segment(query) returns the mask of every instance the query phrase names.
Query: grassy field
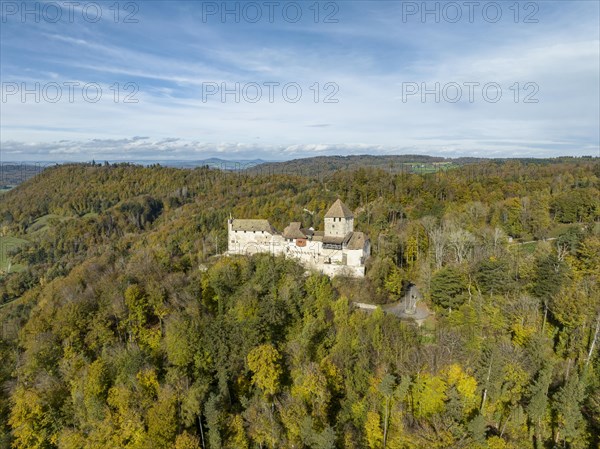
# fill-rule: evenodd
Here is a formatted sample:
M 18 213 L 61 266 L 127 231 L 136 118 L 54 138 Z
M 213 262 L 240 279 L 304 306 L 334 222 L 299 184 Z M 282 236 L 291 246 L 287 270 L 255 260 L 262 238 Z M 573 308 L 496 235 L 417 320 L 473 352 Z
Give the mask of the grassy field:
M 39 234 L 45 232 L 53 226 L 60 222 L 64 222 L 64 221 L 76 218 L 72 216 L 61 216 L 54 214 L 47 214 L 35 220 L 29 227 L 26 234 Z M 99 214 L 91 212 L 82 216 L 83 219 L 97 217 Z
M 64 218 L 54 214 L 49 214 L 41 217 L 34 221 L 29 227 L 27 231 L 28 234 L 38 233 L 47 230 L 50 226 L 50 220 L 61 220 Z
M 5 272 L 8 268 L 9 262 L 10 260 L 9 253 L 15 249 L 27 243 L 27 240 L 9 236 L 5 237 L 0 237 L 0 271 Z M 12 265 L 10 272 L 23 270 L 24 267 L 19 265 Z
M 537 248 L 537 247 L 540 242 L 538 241 L 534 241 L 536 242 L 530 242 L 522 244 L 513 245 L 514 251 L 519 251 L 523 255 L 529 254 L 533 254 Z
M 421 174 L 434 173 L 445 171 L 459 167 L 451 162 L 445 163 L 418 163 L 409 163 L 412 165 L 411 170 L 415 173 Z
M 551 238 L 556 238 L 560 235 L 564 233 L 573 227 L 577 228 L 582 226 L 576 223 L 572 224 L 568 223 L 570 224 L 557 223 L 549 230 L 548 237 Z

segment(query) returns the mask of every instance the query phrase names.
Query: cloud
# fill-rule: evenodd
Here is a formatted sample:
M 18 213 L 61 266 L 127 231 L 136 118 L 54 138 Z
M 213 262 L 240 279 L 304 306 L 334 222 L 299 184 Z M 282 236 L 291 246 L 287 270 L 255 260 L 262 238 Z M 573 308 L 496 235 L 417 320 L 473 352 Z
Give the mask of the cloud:
M 2 26 L 2 79 L 30 85 L 58 82 L 99 83 L 104 94 L 97 104 L 83 101 L 79 92 L 74 102 L 22 101 L 18 94 L 2 102 L 0 149 L 2 160 L 13 156 L 86 158 L 93 153 L 118 158 L 175 157 L 193 159 L 199 154 L 259 153 L 266 159 L 287 155 L 406 151 L 444 154 L 515 155 L 599 154 L 600 112 L 600 32 L 597 26 L 598 6 L 595 2 L 541 3 L 537 24 L 514 23 L 508 9 L 501 23 L 440 23 L 402 22 L 401 2 L 339 2 L 338 24 L 314 23 L 308 15 L 303 23 L 201 23 L 198 12 L 185 3 L 170 4 L 166 11 L 160 3 L 146 2 L 140 6 L 139 24 L 114 23 L 109 19 L 96 24 L 62 24 L 8 22 Z M 418 94 L 403 101 L 403 87 L 409 82 L 425 88 L 477 82 L 476 101 L 470 102 L 466 89 L 457 103 Z M 482 86 L 490 81 L 500 84 L 503 96 L 494 104 L 482 98 Z M 288 101 L 281 90 L 286 83 L 297 83 L 303 91 L 299 102 Z M 264 86 L 259 102 L 248 101 L 243 87 L 253 83 Z M 136 85 L 135 103 L 124 103 L 126 82 Z M 220 91 L 206 99 L 205 83 L 216 83 Z M 269 101 L 267 82 L 279 82 L 273 101 Z M 525 103 L 523 99 L 533 92 L 537 103 Z M 222 86 L 237 92 L 222 95 Z M 165 15 L 177 26 L 166 26 Z
M 270 145 L 236 142 L 212 142 L 186 141 L 178 138 L 164 139 L 157 141 L 132 137 L 125 139 L 95 139 L 84 141 L 64 141 L 37 143 L 29 143 L 14 141 L 7 141 L 2 144 L 3 162 L 57 162 L 74 161 L 83 162 L 97 160 L 146 162 L 157 161 L 190 161 L 207 159 L 215 157 L 230 160 L 262 159 L 267 160 L 285 160 L 315 156 L 372 154 L 379 155 L 406 154 L 441 155 L 447 157 L 458 157 L 471 156 L 495 158 L 528 157 L 542 157 L 568 155 L 593 155 L 594 148 L 574 148 L 569 142 L 487 141 L 472 140 L 468 142 L 448 143 L 448 139 L 433 138 L 429 140 L 413 141 L 406 145 L 375 145 L 367 143 L 323 143 L 284 145 Z

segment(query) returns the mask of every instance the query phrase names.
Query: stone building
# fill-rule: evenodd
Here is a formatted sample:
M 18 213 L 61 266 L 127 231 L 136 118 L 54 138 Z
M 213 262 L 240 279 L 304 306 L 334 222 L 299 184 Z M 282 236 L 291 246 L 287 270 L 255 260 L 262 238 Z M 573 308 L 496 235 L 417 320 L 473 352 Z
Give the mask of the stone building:
M 280 233 L 265 219 L 228 219 L 228 254 L 240 254 L 249 255 L 257 253 L 270 253 L 274 255 L 284 254 L 285 256 L 294 258 L 308 268 L 317 270 L 329 276 L 342 275 L 354 277 L 363 277 L 365 273 L 365 262 L 370 254 L 370 241 L 364 233 L 354 230 L 354 216 L 348 207 L 339 198 L 324 216 L 324 231 L 316 231 L 312 228 L 302 228 L 301 222 L 292 222 Z

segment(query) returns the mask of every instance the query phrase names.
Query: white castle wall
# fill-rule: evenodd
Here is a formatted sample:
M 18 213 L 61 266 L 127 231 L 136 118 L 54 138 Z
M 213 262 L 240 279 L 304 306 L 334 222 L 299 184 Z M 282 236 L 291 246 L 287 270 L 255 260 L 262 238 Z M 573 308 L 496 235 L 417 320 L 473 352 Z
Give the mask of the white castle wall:
M 233 231 L 231 222 L 228 222 L 228 254 L 251 255 L 259 253 L 268 253 L 275 256 L 281 254 L 297 260 L 308 268 L 317 270 L 329 276 L 342 275 L 357 277 L 363 277 L 365 273 L 364 260 L 370 251 L 367 244 L 367 251 L 360 249 L 356 250 L 323 248 L 322 242 L 306 240 L 306 246 L 298 246 L 296 239 L 288 240 L 278 234 L 274 234 L 264 231 Z

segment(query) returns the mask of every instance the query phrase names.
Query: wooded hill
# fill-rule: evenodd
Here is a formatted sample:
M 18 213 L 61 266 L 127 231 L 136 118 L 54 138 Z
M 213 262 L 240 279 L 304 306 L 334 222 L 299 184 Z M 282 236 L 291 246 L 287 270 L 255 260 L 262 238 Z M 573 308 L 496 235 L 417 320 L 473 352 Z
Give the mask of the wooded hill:
M 153 166 L 77 164 L 50 168 L 0 197 L 0 245 L 7 262 L 0 277 L 0 360 L 0 447 L 29 448 L 374 448 L 595 448 L 600 443 L 600 286 L 600 163 L 592 158 L 538 162 L 482 162 L 431 173 L 395 173 L 383 168 L 335 170 L 322 177 L 277 174 L 261 175 L 201 168 L 190 170 Z M 226 221 L 230 213 L 239 218 L 265 217 L 279 230 L 292 220 L 319 227 L 329 204 L 339 197 L 355 212 L 355 227 L 371 236 L 373 251 L 365 280 L 333 279 L 309 272 L 292 261 L 265 255 L 231 258 L 218 256 L 226 247 Z M 416 283 L 434 314 L 422 327 L 378 310 L 370 314 L 353 308 L 352 301 L 380 303 L 397 301 L 409 282 Z
M 577 163 L 578 158 L 564 157 L 552 159 L 535 159 L 531 158 L 509 159 L 487 159 L 471 157 L 447 158 L 422 155 L 388 155 L 384 156 L 364 155 L 351 155 L 349 156 L 321 156 L 301 158 L 280 162 L 265 162 L 257 165 L 248 163 L 230 163 L 222 162 L 220 168 L 227 170 L 244 171 L 248 173 L 269 174 L 285 174 L 307 176 L 319 178 L 330 176 L 338 171 L 347 170 L 355 170 L 363 168 L 380 169 L 391 174 L 414 173 L 418 174 L 435 173 L 458 167 L 471 166 L 474 170 L 483 165 L 490 170 L 494 168 L 500 170 L 500 165 L 508 162 L 522 166 L 531 164 L 538 166 L 547 164 L 566 163 Z M 593 162 L 594 158 L 588 157 L 581 158 Z

